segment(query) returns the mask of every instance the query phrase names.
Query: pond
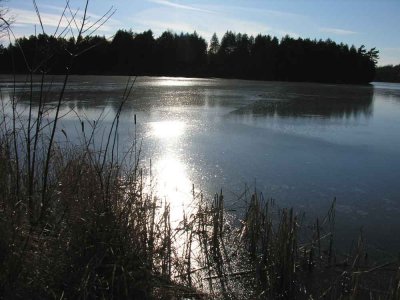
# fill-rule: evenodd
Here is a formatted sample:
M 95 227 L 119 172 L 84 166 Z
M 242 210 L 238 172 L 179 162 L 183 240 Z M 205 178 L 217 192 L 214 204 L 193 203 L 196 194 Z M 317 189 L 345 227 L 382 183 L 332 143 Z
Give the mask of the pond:
M 245 190 L 262 192 L 265 198 L 274 198 L 280 207 L 292 206 L 299 212 L 304 212 L 311 219 L 318 215 L 323 217 L 336 197 L 337 233 L 336 241 L 344 247 L 349 247 L 362 227 L 371 251 L 376 253 L 387 252 L 395 253 L 400 246 L 400 84 L 376 83 L 364 86 L 212 79 L 149 77 L 138 77 L 123 108 L 119 121 L 119 150 L 122 154 L 135 139 L 141 151 L 140 157 L 142 168 L 151 168 L 157 194 L 169 200 L 176 210 L 181 210 L 192 200 L 192 186 L 209 198 L 222 189 L 228 209 L 240 213 L 244 203 L 243 194 Z M 66 114 L 59 126 L 60 139 L 74 140 L 81 132 L 81 120 L 90 125 L 96 119 L 100 125 L 96 134 L 97 142 L 104 135 L 119 107 L 128 77 L 72 76 L 69 81 L 63 103 L 62 114 Z M 26 86 L 20 77 L 16 87 L 23 114 L 27 114 Z M 3 75 L 1 85 L 3 98 L 12 92 L 13 85 L 10 78 Z M 61 77 L 54 77 L 53 90 L 60 87 Z M 56 97 L 50 92 L 45 101 L 56 102 Z M 40 90 L 37 83 L 33 91 Z

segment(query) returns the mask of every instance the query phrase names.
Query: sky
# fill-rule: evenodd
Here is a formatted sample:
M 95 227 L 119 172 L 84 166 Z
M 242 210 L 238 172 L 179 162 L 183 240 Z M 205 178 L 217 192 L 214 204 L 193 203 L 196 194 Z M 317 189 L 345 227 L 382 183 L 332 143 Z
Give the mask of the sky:
M 247 0 L 216 1 L 198 0 L 90 0 L 88 8 L 89 22 L 93 23 L 110 9 L 115 12 L 110 19 L 94 33 L 111 38 L 118 29 L 130 29 L 136 33 L 151 29 L 156 37 L 166 30 L 177 32 L 196 32 L 209 41 L 214 31 L 221 38 L 227 30 L 253 35 L 266 34 L 280 38 L 287 35 L 297 38 L 325 39 L 329 38 L 335 41 L 358 46 L 364 45 L 368 48 L 376 47 L 380 52 L 379 65 L 400 64 L 400 0 L 265 0 L 261 1 Z M 15 20 L 12 29 L 16 37 L 42 32 L 32 1 L 25 0 L 0 1 L 10 9 L 9 13 Z M 67 0 L 36 0 L 45 32 L 51 34 L 55 32 Z M 66 15 L 71 21 L 71 13 L 76 13 L 77 18 L 82 18 L 86 0 L 69 0 L 71 10 L 67 10 Z M 66 25 L 67 19 L 63 18 L 61 25 Z

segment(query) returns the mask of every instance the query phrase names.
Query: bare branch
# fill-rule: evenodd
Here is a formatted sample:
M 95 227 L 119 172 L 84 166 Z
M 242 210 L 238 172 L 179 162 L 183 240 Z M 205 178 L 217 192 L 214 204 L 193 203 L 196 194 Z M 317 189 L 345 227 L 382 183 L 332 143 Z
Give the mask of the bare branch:
M 97 24 L 103 20 L 103 18 L 104 18 L 109 14 L 111 15 L 109 16 L 108 16 L 106 21 L 114 14 L 116 10 L 115 9 L 113 10 L 114 7 L 112 5 L 109 10 L 95 22 L 92 24 L 87 28 L 83 30 L 82 34 L 83 34 L 88 31 Z M 102 24 L 104 24 L 103 22 Z
M 82 20 L 81 28 L 80 28 L 77 39 L 77 43 L 79 43 L 79 39 L 80 40 L 82 36 L 82 32 L 84 28 L 86 20 L 87 14 L 87 10 L 89 2 L 89 0 L 87 0 L 85 5 L 84 14 Z
M 113 16 L 116 11 L 116 9 L 114 9 L 106 18 L 103 22 L 102 22 L 92 31 L 87 35 L 90 36 L 95 32 L 103 25 Z M 101 20 L 103 18 L 102 16 Z
M 21 52 L 23 58 L 26 66 L 30 73 L 31 69 L 31 67 L 30 67 L 25 55 L 25 54 L 19 42 L 14 33 L 10 27 L 9 26 L 7 31 L 8 35 L 8 39 L 10 44 L 12 43 L 11 34 L 14 39 L 15 43 L 18 47 Z
M 73 13 L 71 8 L 70 7 L 69 2 L 68 0 L 66 4 L 72 17 L 72 19 L 75 25 L 77 32 L 79 32 L 79 27 L 76 21 L 76 16 L 79 11 L 79 7 L 75 12 L 76 13 Z M 72 26 L 71 28 L 71 33 L 72 31 Z
M 0 5 L 0 37 L 4 35 L 5 36 L 7 35 L 7 31 L 13 21 L 13 19 L 12 18 L 8 16 L 9 10 L 6 8 L 2 7 L 2 5 Z
M 42 21 L 41 17 L 40 12 L 36 3 L 36 0 L 33 0 L 33 2 L 34 8 L 38 17 L 42 30 L 43 34 L 45 34 L 45 32 Z
M 72 35 L 74 38 L 73 32 L 71 27 L 71 23 L 74 19 L 78 11 L 79 10 L 77 10 L 74 15 L 73 15 L 71 20 L 70 21 L 66 15 L 65 17 L 68 23 L 63 30 L 58 36 L 57 38 L 60 38 L 64 33 L 63 39 L 64 37 L 65 39 L 65 35 L 66 35 L 70 30 Z M 64 34 L 65 32 L 66 34 Z
M 62 20 L 65 15 L 65 12 L 67 8 L 67 6 L 69 2 L 69 0 L 67 0 L 67 5 L 65 6 L 61 16 L 60 17 L 57 27 L 53 35 L 55 37 L 60 27 Z

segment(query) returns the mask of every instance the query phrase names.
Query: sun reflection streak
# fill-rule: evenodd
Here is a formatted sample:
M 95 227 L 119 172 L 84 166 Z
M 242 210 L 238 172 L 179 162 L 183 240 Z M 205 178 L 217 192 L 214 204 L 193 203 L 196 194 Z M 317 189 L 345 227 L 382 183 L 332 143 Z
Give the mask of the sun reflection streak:
M 187 167 L 180 159 L 172 154 L 173 155 L 167 155 L 158 160 L 154 166 L 157 194 L 161 197 L 166 199 L 170 206 L 171 222 L 175 223 L 183 219 L 183 211 L 187 211 L 191 203 L 191 182 L 186 171 Z
M 160 86 L 175 86 L 173 87 L 180 86 L 189 86 L 193 84 L 193 80 L 192 80 L 185 78 L 164 78 L 166 79 L 159 80 L 156 84 Z
M 176 224 L 183 219 L 183 211 L 187 212 L 191 209 L 189 207 L 193 199 L 192 192 L 192 184 L 188 174 L 188 166 L 182 154 L 182 141 L 186 132 L 186 126 L 185 122 L 178 120 L 165 120 L 150 123 L 151 135 L 160 146 L 161 152 L 155 157 L 154 164 L 152 168 L 152 173 L 154 176 L 154 189 L 158 197 L 166 201 L 170 205 L 171 222 Z
M 158 138 L 167 138 L 178 137 L 182 135 L 185 131 L 185 123 L 182 121 L 174 120 L 176 121 L 162 121 L 149 123 L 151 124 L 151 134 Z
M 190 238 L 186 233 L 187 220 L 191 218 L 198 207 L 198 196 L 195 196 L 196 191 L 199 196 L 200 192 L 193 190 L 194 188 L 188 175 L 188 166 L 184 160 L 170 149 L 156 161 L 153 167 L 155 181 L 154 185 L 157 197 L 161 202 L 161 212 L 163 212 L 166 204 L 169 208 L 169 223 L 172 229 L 177 230 L 178 235 L 172 240 L 175 247 L 175 251 L 182 257 L 187 257 L 189 242 L 191 246 L 189 249 L 192 258 L 191 261 L 192 268 L 196 269 L 200 267 L 196 259 L 200 256 L 198 240 Z

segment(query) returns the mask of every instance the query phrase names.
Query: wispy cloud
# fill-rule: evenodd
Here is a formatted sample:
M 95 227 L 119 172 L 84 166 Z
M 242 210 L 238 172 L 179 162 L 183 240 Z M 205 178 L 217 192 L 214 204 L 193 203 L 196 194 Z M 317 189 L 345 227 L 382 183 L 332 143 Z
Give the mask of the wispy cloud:
M 193 6 L 185 5 L 170 1 L 166 0 L 147 0 L 150 2 L 162 5 L 180 9 L 196 11 L 201 12 L 212 13 L 212 11 L 210 10 L 205 9 Z
M 58 16 L 62 16 L 60 15 L 65 11 L 66 15 L 70 17 L 71 15 L 71 11 L 74 15 L 76 13 L 77 18 L 82 18 L 84 15 L 84 10 L 80 7 L 72 7 L 71 5 L 69 10 L 68 7 L 64 6 L 53 5 L 47 4 L 43 4 L 39 7 L 39 11 L 45 11 L 49 12 L 51 11 L 57 13 Z M 87 11 L 89 12 L 86 12 L 86 17 L 89 21 L 92 20 L 96 20 L 101 18 L 101 15 L 95 14 L 91 12 Z M 109 21 L 120 24 L 120 22 L 116 20 L 110 19 Z M 114 7 L 110 5 L 111 6 L 106 9 L 110 8 Z M 106 11 L 103 12 L 106 13 Z
M 279 17 L 287 17 L 294 18 L 292 17 L 301 18 L 306 18 L 306 16 L 299 14 L 290 12 L 282 11 L 267 9 L 262 9 L 258 11 L 262 14 Z
M 319 29 L 320 32 L 332 34 L 337 35 L 352 35 L 357 34 L 357 32 L 349 30 L 342 29 L 336 28 L 330 28 L 324 27 Z
M 60 27 L 63 28 L 67 27 L 69 21 L 72 17 L 66 13 L 67 18 L 63 17 L 60 22 L 63 8 L 54 6 L 52 8 L 48 7 L 46 12 L 42 11 L 40 13 L 41 20 L 43 25 L 48 33 L 52 33 L 51 31 L 55 29 L 60 23 Z M 11 12 L 15 17 L 15 22 L 13 25 L 14 27 L 23 28 L 28 28 L 35 25 L 39 25 L 39 20 L 37 15 L 35 11 L 31 10 L 22 9 L 16 8 L 12 8 Z M 104 24 L 103 26 L 99 28 L 98 32 L 109 33 L 115 31 L 114 27 L 121 23 L 117 21 L 110 19 L 108 24 Z M 87 24 L 89 27 L 91 21 L 93 22 L 99 18 L 99 16 L 90 13 Z M 78 12 L 77 17 L 77 25 L 80 26 L 83 13 L 81 17 Z M 72 22 L 71 25 L 73 28 L 76 22 Z M 56 12 L 52 12 L 49 10 L 58 11 Z
M 11 12 L 12 10 L 13 15 L 15 15 L 16 22 L 15 23 L 20 26 L 23 25 L 32 25 L 39 24 L 39 20 L 37 15 L 36 12 L 30 10 L 20 9 L 12 9 Z M 60 14 L 47 13 L 43 13 L 43 12 L 39 15 L 41 15 L 41 19 L 44 26 L 57 26 L 59 22 L 60 18 Z M 66 20 L 62 25 L 67 25 L 67 24 Z
M 246 6 L 218 6 L 218 10 L 221 12 L 227 12 L 225 11 L 236 12 L 245 12 L 253 14 L 251 15 L 256 15 L 272 17 L 281 18 L 306 18 L 306 16 L 299 14 L 290 12 L 263 8 L 257 8 Z
M 294 37 L 299 37 L 298 33 L 288 30 L 284 27 L 272 26 L 264 22 L 241 17 L 226 10 L 220 12 L 218 6 L 203 6 L 205 11 L 187 10 L 176 10 L 172 15 L 168 7 L 162 6 L 158 6 L 140 11 L 129 19 L 133 26 L 133 30 L 140 31 L 150 29 L 157 35 L 161 34 L 164 30 L 171 30 L 177 32 L 191 32 L 196 31 L 208 41 L 214 32 L 221 38 L 229 30 L 235 32 L 247 33 L 248 35 L 267 34 L 280 37 L 287 35 Z M 213 14 L 205 13 L 212 10 Z M 159 0 L 148 0 L 151 1 L 161 1 Z

